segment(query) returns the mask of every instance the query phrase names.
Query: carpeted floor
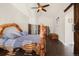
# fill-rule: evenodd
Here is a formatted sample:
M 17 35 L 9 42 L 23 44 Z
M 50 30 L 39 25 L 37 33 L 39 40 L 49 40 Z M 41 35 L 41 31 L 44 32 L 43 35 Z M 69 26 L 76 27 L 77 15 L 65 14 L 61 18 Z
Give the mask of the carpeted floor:
M 59 41 L 52 40 L 54 41 L 52 41 L 48 39 L 47 40 L 46 48 L 47 50 L 46 56 L 73 56 L 74 54 L 73 55 L 73 50 L 72 46 L 65 46 Z

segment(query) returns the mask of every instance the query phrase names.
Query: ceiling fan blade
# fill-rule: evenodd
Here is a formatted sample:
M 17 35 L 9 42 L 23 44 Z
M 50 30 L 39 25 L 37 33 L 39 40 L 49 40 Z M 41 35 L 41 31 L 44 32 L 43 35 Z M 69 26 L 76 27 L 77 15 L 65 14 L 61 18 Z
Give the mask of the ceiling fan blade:
M 41 9 L 45 12 L 48 12 L 44 9 Z
M 41 7 L 47 7 L 51 5 L 48 4 Z
M 39 9 L 36 11 L 39 12 Z
M 37 3 L 38 6 L 40 6 L 40 3 Z

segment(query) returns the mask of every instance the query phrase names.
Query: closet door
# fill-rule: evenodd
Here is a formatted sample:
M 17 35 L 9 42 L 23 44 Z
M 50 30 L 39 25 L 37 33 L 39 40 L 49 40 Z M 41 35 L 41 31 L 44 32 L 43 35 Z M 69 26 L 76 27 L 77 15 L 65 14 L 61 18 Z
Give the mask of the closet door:
M 75 23 L 74 30 L 74 53 L 79 55 L 79 2 L 78 4 L 74 4 L 74 25 Z
M 74 27 L 73 28 L 74 20 L 74 6 L 71 6 L 65 13 L 65 45 L 69 46 L 70 47 L 73 49 L 74 43 L 74 29 L 73 31 Z M 71 46 L 72 46 L 73 47 L 71 47 Z

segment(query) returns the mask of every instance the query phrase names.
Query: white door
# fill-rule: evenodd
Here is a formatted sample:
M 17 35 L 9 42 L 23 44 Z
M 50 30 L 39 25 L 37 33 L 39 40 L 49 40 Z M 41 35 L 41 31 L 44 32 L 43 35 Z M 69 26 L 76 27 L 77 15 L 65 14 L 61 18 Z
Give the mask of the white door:
M 74 13 L 73 9 L 74 11 L 73 6 L 66 12 L 65 19 L 65 44 L 68 45 L 73 45 L 74 43 L 74 32 L 73 28 L 75 27 L 73 27 L 74 21 Z

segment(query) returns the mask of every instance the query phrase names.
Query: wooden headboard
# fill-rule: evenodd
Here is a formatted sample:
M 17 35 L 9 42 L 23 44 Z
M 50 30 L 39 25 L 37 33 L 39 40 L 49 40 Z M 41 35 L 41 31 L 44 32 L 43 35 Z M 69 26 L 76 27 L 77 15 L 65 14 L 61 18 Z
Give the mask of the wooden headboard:
M 15 27 L 18 31 L 22 32 L 22 29 L 15 23 L 11 23 L 7 24 L 4 24 L 0 25 L 0 37 L 4 36 L 3 35 L 3 31 L 7 28 L 11 27 Z

